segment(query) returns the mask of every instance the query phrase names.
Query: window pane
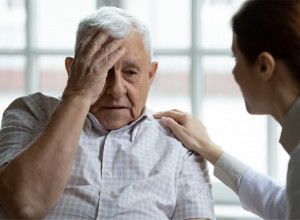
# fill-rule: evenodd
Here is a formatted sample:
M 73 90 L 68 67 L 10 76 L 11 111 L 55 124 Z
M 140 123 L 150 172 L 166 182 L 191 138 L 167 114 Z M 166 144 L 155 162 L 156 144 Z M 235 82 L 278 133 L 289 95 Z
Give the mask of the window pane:
M 41 91 L 47 93 L 49 93 L 55 95 L 61 96 L 67 82 L 67 73 L 65 67 L 64 60 L 65 62 L 65 56 L 42 56 L 38 58 L 38 63 L 40 75 Z
M 267 140 L 267 120 L 266 116 L 253 116 L 247 113 L 243 99 L 238 87 L 234 81 L 233 75 L 231 73 L 234 62 L 232 58 L 224 56 L 207 56 L 202 61 L 202 65 L 206 81 L 206 95 L 203 101 L 203 109 L 202 111 L 203 121 L 206 126 L 211 137 L 216 143 L 221 145 L 225 150 L 251 166 L 255 169 L 265 173 L 267 172 L 266 160 Z
M 235 81 L 232 73 L 232 69 L 235 63 L 233 58 L 229 56 L 205 56 L 202 60 L 202 68 L 204 72 L 205 86 L 205 96 L 239 96 L 241 95 L 239 87 Z
M 154 49 L 155 48 L 190 48 L 190 23 L 191 25 L 190 16 L 191 18 L 190 9 L 190 0 L 163 0 L 165 1 L 157 0 L 146 0 L 142 1 L 138 0 L 127 0 L 126 8 L 134 14 L 145 22 L 150 30 Z
M 147 102 L 147 106 L 154 111 L 158 111 L 167 110 L 180 107 L 181 110 L 187 111 L 191 112 L 190 91 L 190 77 L 189 70 L 190 62 L 188 57 L 180 56 L 158 56 L 153 59 L 157 60 L 159 64 L 157 72 L 154 81 L 150 90 L 149 97 Z
M 200 47 L 206 48 L 221 49 L 230 49 L 232 41 L 231 18 L 234 13 L 244 1 L 238 0 L 224 1 L 226 0 L 219 0 L 213 1 L 209 0 L 205 0 L 201 6 L 201 16 L 199 16 L 201 20 L 199 28 L 201 35 Z
M 96 0 L 84 0 L 86 1 L 78 0 L 44 0 L 40 1 L 36 0 L 37 20 L 37 46 L 40 48 L 48 48 L 55 49 L 53 48 L 64 49 L 73 49 L 75 44 L 75 38 L 78 22 L 79 24 L 80 19 L 90 13 L 96 9 Z
M 21 49 L 25 47 L 25 25 L 26 17 L 25 8 L 25 4 L 24 0 L 1 0 L 0 3 L 0 48 Z
M 24 95 L 25 91 L 25 61 L 24 57 L 20 56 L 0 56 L 0 121 L 2 118 L 2 113 L 14 99 L 22 95 Z
M 234 97 L 205 97 L 203 105 L 203 121 L 206 126 L 208 131 L 215 143 L 220 144 L 223 149 L 228 152 L 237 157 L 255 169 L 265 173 L 267 172 L 266 161 L 266 150 L 267 124 L 265 116 L 252 116 L 247 113 L 245 109 L 244 103 L 242 98 Z

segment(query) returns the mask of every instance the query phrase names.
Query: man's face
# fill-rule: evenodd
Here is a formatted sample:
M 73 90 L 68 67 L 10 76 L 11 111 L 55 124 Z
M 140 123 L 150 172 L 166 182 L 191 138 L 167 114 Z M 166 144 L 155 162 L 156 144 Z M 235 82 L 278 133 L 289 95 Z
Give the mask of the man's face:
M 115 130 L 125 126 L 126 125 L 135 120 L 140 116 L 144 108 L 150 87 L 154 78 L 157 67 L 157 62 L 150 63 L 148 54 L 142 41 L 142 37 L 138 32 L 133 32 L 128 36 L 126 37 L 123 45 L 126 49 L 126 53 L 124 55 L 113 67 L 108 73 L 105 86 L 97 102 L 91 106 L 90 111 L 98 120 L 105 129 L 110 130 Z

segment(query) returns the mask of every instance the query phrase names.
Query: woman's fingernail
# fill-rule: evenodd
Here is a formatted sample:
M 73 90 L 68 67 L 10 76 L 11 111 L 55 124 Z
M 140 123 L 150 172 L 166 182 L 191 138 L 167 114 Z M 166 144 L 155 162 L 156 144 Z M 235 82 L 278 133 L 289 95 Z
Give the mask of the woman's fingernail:
M 167 120 L 167 117 L 162 117 L 161 119 L 162 123 L 164 123 L 165 124 Z

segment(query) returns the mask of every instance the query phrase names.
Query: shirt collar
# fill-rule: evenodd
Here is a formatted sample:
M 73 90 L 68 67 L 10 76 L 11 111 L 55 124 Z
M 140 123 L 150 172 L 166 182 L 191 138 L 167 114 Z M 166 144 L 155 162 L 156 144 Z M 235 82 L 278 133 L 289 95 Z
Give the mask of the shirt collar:
M 300 130 L 300 98 L 298 98 L 291 108 L 290 108 L 285 117 L 282 126 L 282 131 L 281 133 L 280 142 L 284 148 L 289 149 L 293 149 L 299 144 L 300 138 L 299 132 Z M 292 152 L 293 151 L 290 152 L 290 156 Z
M 89 112 L 85 120 L 83 128 L 83 129 L 87 136 L 88 135 L 93 127 L 97 129 L 102 133 L 107 135 L 108 134 L 111 132 L 120 132 L 128 130 L 131 130 L 131 142 L 132 142 L 136 139 L 141 123 L 147 118 L 151 118 L 153 117 L 150 111 L 145 107 L 142 112 L 141 116 L 137 119 L 129 124 L 119 129 L 110 131 L 106 130 L 100 123 L 95 116 L 90 113 Z

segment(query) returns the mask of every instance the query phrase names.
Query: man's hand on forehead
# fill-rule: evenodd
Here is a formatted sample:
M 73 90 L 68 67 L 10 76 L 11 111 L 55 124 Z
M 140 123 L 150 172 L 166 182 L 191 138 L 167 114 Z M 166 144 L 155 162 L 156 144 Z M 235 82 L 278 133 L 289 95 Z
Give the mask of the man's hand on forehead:
M 107 31 L 102 31 L 97 27 L 92 27 L 81 42 L 76 50 L 74 59 L 68 58 L 66 59 L 71 59 L 71 65 L 68 67 L 69 71 L 69 79 L 62 98 L 67 98 L 77 96 L 87 99 L 91 105 L 96 102 L 104 87 L 106 79 L 107 73 L 125 52 L 125 48 L 121 46 L 124 39 L 116 39 L 110 36 Z

